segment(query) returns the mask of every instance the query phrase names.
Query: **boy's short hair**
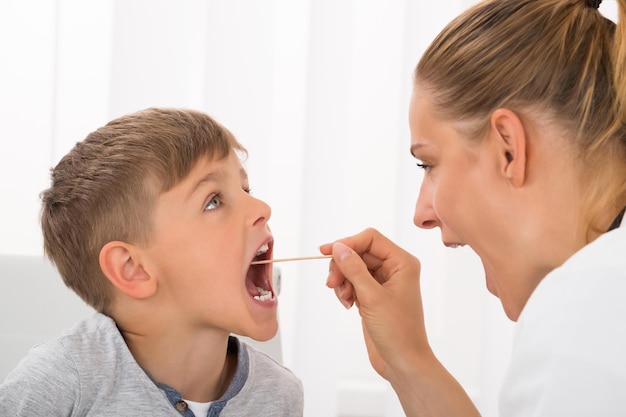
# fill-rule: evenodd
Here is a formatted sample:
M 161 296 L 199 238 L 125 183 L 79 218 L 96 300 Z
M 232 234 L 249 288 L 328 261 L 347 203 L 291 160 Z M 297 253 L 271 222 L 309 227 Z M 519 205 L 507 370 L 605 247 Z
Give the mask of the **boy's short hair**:
M 245 154 L 245 150 L 228 130 L 204 113 L 183 109 L 152 108 L 120 117 L 91 133 L 74 147 L 51 171 L 51 187 L 41 193 L 42 205 L 41 220 L 45 253 L 56 266 L 66 285 L 98 311 L 106 313 L 112 301 L 112 285 L 104 275 L 99 265 L 99 251 L 108 242 L 118 240 L 136 244 L 146 242 L 150 237 L 153 205 L 160 194 L 172 188 L 186 177 L 200 157 L 206 156 L 220 160 L 226 158 L 232 152 L 240 152 Z

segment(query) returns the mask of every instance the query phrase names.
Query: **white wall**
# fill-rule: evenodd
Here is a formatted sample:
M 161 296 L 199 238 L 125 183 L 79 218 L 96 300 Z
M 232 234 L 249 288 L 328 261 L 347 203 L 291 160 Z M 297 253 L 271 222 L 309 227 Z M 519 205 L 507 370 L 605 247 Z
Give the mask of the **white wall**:
M 412 224 L 412 211 L 421 176 L 410 157 L 407 115 L 412 70 L 423 50 L 444 24 L 470 4 L 470 0 L 427 2 L 408 0 L 117 0 L 5 0 L 0 3 L 0 132 L 0 254 L 41 254 L 38 193 L 48 185 L 48 171 L 77 140 L 114 117 L 149 106 L 180 106 L 204 110 L 229 127 L 250 151 L 248 167 L 253 192 L 273 206 L 272 228 L 276 239 L 275 257 L 318 254 L 316 246 L 373 225 L 422 258 L 424 302 L 430 338 L 438 355 L 470 393 L 485 416 L 495 416 L 497 390 L 509 354 L 512 328 L 496 300 L 486 292 L 480 263 L 468 249 L 449 250 L 441 246 L 439 232 L 418 230 Z M 305 416 L 399 416 L 403 414 L 391 389 L 370 368 L 362 339 L 357 310 L 345 311 L 325 286 L 327 261 L 314 261 L 281 266 L 283 277 L 280 312 L 284 361 L 305 382 Z M 46 324 L 47 333 L 34 328 L 32 317 L 48 315 L 51 299 L 0 272 L 0 342 L 23 349 L 37 337 L 49 337 L 56 327 Z M 90 311 L 78 300 L 64 305 L 58 330 L 69 321 Z M 15 366 L 0 355 L 0 373 Z

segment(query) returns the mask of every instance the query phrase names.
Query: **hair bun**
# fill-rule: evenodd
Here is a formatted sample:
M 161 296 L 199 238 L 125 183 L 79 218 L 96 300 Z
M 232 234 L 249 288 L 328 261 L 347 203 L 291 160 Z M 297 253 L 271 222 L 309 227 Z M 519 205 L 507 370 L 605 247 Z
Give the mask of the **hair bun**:
M 598 9 L 602 1 L 603 0 L 586 0 L 586 5 L 593 8 Z

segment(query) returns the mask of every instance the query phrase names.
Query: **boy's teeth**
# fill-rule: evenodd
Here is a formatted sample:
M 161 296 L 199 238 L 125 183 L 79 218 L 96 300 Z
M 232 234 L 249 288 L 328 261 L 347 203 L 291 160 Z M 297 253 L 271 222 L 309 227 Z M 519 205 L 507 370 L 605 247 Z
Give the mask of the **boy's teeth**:
M 265 244 L 257 251 L 256 256 L 258 256 L 265 253 L 269 250 L 269 248 L 268 244 Z
M 272 299 L 272 295 L 271 291 L 264 290 L 263 288 L 257 287 L 257 292 L 258 290 L 259 294 L 260 295 L 254 296 L 255 299 L 263 301 L 268 301 Z

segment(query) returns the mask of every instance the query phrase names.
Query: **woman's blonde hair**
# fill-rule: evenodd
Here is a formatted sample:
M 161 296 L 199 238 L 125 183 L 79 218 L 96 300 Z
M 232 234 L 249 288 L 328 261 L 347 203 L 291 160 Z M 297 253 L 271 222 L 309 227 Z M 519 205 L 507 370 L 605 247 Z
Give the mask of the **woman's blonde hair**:
M 246 152 L 230 132 L 207 115 L 197 111 L 181 109 L 151 108 L 118 118 L 91 133 L 65 156 L 51 172 L 52 186 L 41 193 L 42 203 L 41 219 L 45 252 L 58 269 L 66 285 L 98 311 L 106 313 L 112 300 L 112 287 L 99 267 L 99 252 L 107 242 L 118 240 L 133 243 L 143 243 L 149 239 L 151 231 L 151 214 L 157 197 L 183 180 L 202 156 L 223 160 L 234 151 Z
M 531 110 L 555 124 L 571 138 L 578 157 L 593 174 L 585 180 L 586 198 L 590 203 L 588 224 L 593 225 L 594 218 L 602 207 L 613 204 L 626 193 L 626 0 L 617 0 L 619 7 L 619 25 L 604 17 L 597 9 L 600 1 L 578 0 L 488 0 L 478 4 L 451 22 L 431 44 L 416 67 L 415 82 L 428 91 L 439 114 L 446 119 L 466 122 L 471 128 L 463 132 L 473 138 L 481 137 L 487 127 L 491 113 L 498 108 L 509 108 L 523 117 Z M 608 156 L 622 156 L 619 164 L 607 164 Z

